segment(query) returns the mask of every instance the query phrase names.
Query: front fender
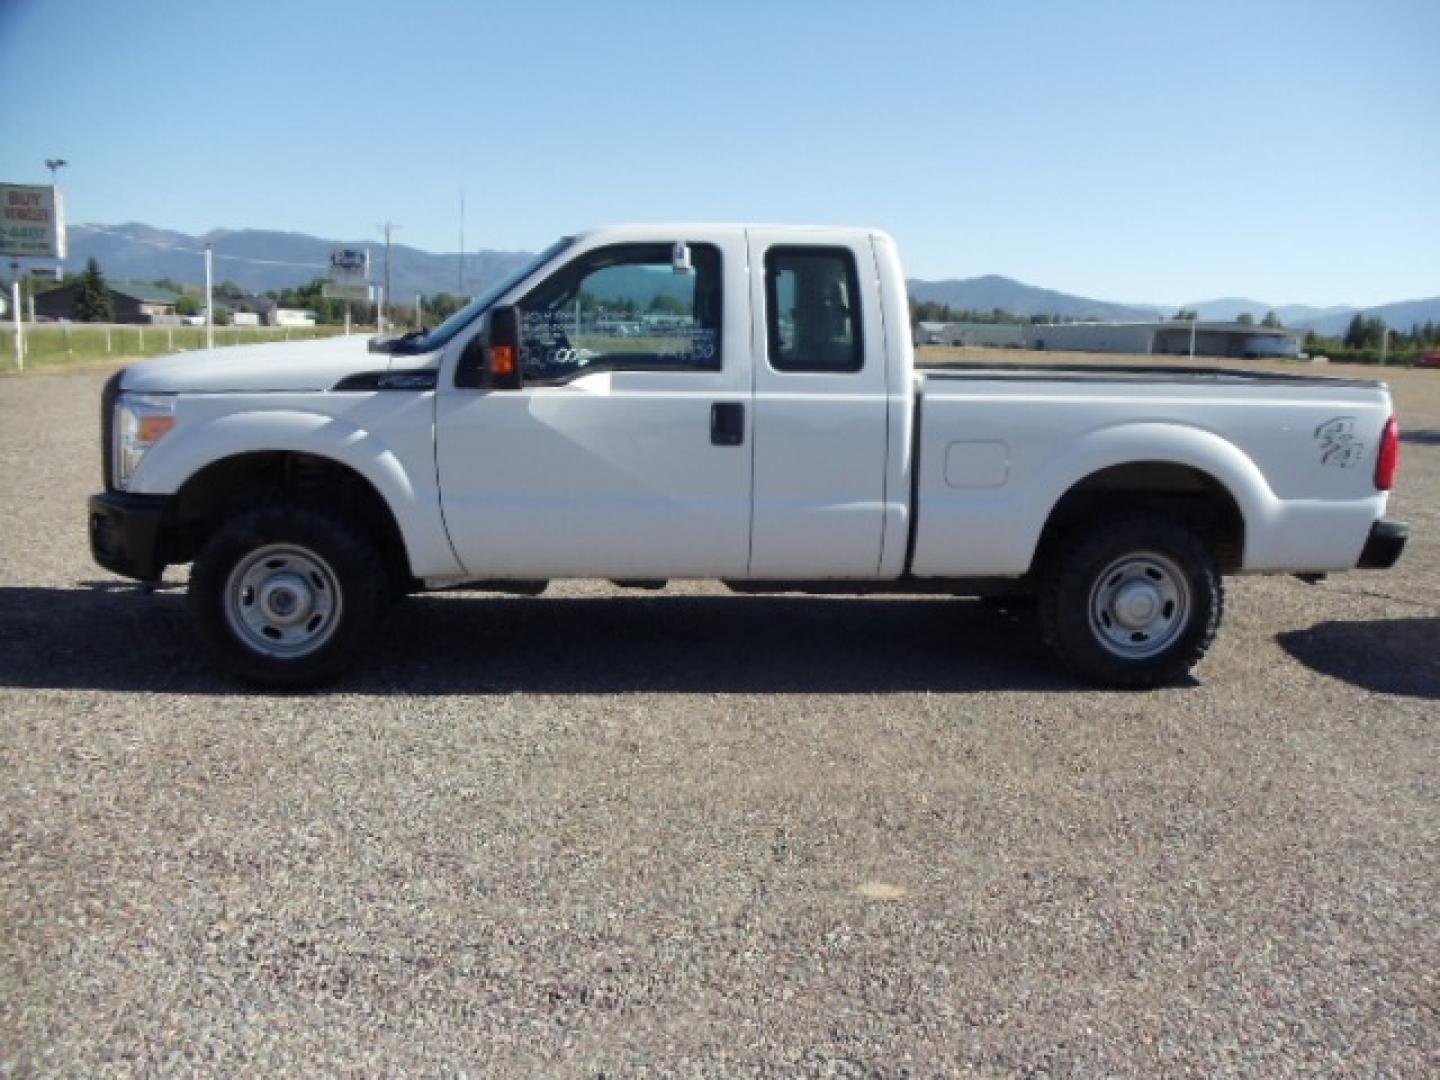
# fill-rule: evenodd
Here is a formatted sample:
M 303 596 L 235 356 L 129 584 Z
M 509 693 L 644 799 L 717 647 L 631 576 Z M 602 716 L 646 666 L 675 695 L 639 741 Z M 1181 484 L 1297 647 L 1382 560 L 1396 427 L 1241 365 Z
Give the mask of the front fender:
M 342 417 L 296 408 L 235 412 L 211 418 L 194 417 L 191 423 L 181 423 L 146 454 L 131 480 L 130 492 L 168 494 L 178 491 L 188 479 L 206 467 L 224 459 L 245 454 L 269 452 L 299 452 L 332 460 L 353 469 L 372 485 L 387 504 L 399 527 L 413 574 L 418 577 L 454 576 L 463 573 L 453 555 L 441 521 L 433 468 L 406 470 L 405 458 L 430 463 L 434 451 L 430 425 L 412 431 L 410 454 L 401 453 L 385 438 Z M 423 448 L 424 458 L 415 457 Z

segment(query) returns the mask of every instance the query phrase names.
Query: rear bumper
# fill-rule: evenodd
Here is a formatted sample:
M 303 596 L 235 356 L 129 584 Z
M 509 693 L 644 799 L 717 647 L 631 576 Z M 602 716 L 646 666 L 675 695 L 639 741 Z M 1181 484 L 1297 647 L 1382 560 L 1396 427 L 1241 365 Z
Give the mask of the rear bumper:
M 169 496 L 110 492 L 92 496 L 88 501 L 89 534 L 92 556 L 104 568 L 120 575 L 144 581 L 158 581 L 164 569 L 162 546 L 162 526 L 171 501 Z
M 1398 561 L 1408 540 L 1410 531 L 1407 523 L 1380 519 L 1372 525 L 1370 533 L 1356 565 L 1358 569 L 1387 569 L 1393 567 Z

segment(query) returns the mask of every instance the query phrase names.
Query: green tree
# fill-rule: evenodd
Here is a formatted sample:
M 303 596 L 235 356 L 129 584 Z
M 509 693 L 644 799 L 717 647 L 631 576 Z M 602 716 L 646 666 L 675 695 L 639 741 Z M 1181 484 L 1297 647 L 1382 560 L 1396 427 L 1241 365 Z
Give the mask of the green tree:
M 1274 310 L 1269 310 L 1262 319 L 1261 326 L 1268 328 L 1282 328 L 1283 324 L 1277 314 Z
M 427 298 L 425 305 L 425 311 L 428 323 L 432 325 L 442 322 L 464 306 L 467 301 L 465 297 L 445 292 L 439 292 Z
M 296 287 L 267 292 L 266 296 L 275 300 L 282 307 L 314 311 L 318 322 L 323 324 L 341 322 L 344 317 L 344 302 L 323 297 L 322 292 L 327 279 L 318 277 L 307 283 Z M 413 306 L 391 305 L 391 319 L 402 322 L 408 314 L 413 316 Z
M 1239 325 L 1251 326 L 1255 325 L 1255 319 L 1253 314 L 1247 310 L 1238 314 L 1236 321 Z
M 651 300 L 648 306 L 648 310 L 653 313 L 675 316 L 682 316 L 687 314 L 687 308 L 685 303 L 677 297 L 657 293 Z
M 75 306 L 77 319 L 87 322 L 108 322 L 114 320 L 114 304 L 98 260 L 93 256 L 88 259 L 85 272 L 82 276 Z
M 1343 338 L 1343 345 L 1348 348 L 1360 348 L 1364 346 L 1366 327 L 1364 317 L 1357 311 L 1352 317 Z
M 183 294 L 178 297 L 176 308 L 176 313 L 181 316 L 189 316 L 198 314 L 201 308 L 201 304 L 197 298 L 188 294 Z
M 1175 321 L 1198 321 L 1198 312 L 1193 309 L 1184 308 L 1182 307 L 1171 317 Z

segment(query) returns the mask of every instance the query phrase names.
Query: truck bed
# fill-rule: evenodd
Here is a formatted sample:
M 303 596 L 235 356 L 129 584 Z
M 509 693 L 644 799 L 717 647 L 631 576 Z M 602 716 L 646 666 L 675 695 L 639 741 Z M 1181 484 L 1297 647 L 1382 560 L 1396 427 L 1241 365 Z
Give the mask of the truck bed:
M 1385 499 L 1374 483 L 1375 451 L 1391 411 L 1389 394 L 1381 382 L 1258 370 L 1147 365 L 977 363 L 926 367 L 917 381 L 913 573 L 948 578 L 1027 572 L 1047 516 L 1072 487 L 1107 470 L 1157 462 L 1180 467 L 1229 492 L 1248 529 L 1240 567 L 1247 571 L 1302 570 L 1320 572 L 1354 567 L 1374 521 L 1383 515 Z

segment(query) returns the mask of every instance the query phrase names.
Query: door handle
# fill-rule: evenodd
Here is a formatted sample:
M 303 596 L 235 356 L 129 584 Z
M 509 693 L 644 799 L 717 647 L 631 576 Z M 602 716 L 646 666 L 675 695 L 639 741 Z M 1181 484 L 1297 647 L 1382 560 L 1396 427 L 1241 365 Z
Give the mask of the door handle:
M 711 405 L 711 441 L 716 446 L 735 446 L 743 444 L 745 423 L 744 418 L 744 404 L 740 402 L 716 402 Z

